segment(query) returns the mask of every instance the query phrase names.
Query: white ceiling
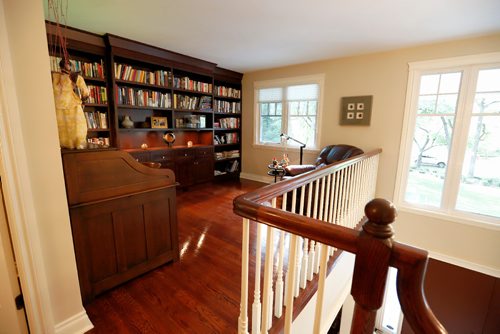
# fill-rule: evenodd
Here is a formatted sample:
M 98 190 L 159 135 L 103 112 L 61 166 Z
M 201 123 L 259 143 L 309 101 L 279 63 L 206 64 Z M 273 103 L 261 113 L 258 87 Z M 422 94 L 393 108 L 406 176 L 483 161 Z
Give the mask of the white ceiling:
M 97 0 L 53 0 L 67 4 L 66 25 L 101 34 L 110 33 L 216 63 L 221 67 L 243 72 L 320 60 L 368 53 L 500 32 L 500 0 L 380 0 L 376 1 L 350 0 L 246 0 Z

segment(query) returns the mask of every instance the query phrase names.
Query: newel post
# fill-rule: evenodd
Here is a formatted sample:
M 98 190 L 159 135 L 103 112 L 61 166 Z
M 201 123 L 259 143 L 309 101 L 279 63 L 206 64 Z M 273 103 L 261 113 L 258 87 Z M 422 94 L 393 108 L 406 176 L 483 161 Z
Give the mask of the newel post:
M 359 235 L 357 245 L 357 251 L 355 263 L 351 293 L 356 303 L 352 322 L 351 333 L 373 333 L 375 324 L 376 312 L 382 305 L 393 240 L 393 230 L 390 224 L 395 220 L 397 214 L 394 205 L 390 202 L 384 199 L 377 198 L 369 202 L 365 207 L 365 214 L 368 219 Z

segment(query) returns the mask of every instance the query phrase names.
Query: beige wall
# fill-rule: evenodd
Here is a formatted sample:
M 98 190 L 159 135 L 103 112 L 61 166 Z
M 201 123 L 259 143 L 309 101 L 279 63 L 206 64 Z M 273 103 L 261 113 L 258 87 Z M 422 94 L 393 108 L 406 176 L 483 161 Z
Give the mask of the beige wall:
M 409 62 L 500 51 L 500 33 L 484 37 L 405 49 L 388 52 L 316 62 L 249 73 L 245 73 L 243 80 L 243 173 L 253 175 L 265 175 L 268 162 L 282 151 L 265 150 L 252 146 L 254 117 L 253 106 L 254 97 L 253 82 L 261 80 L 267 80 L 297 76 L 325 73 L 325 87 L 320 146 L 337 143 L 345 143 L 355 145 L 367 150 L 380 147 L 383 151 L 380 162 L 377 189 L 377 196 L 392 199 L 394 191 L 403 119 Z M 496 231 L 473 227 L 402 212 L 396 226 L 397 239 L 429 250 L 491 268 L 500 271 L 500 231 Z M 373 95 L 372 119 L 370 127 L 338 126 L 341 96 Z M 307 154 L 305 159 L 310 161 L 315 154 Z
M 7 177 L 20 179 L 18 192 L 22 198 L 19 202 L 22 221 L 10 218 L 13 229 L 20 232 L 15 234 L 14 244 L 37 254 L 15 252 L 19 259 L 31 258 L 33 265 L 31 273 L 34 283 L 42 282 L 39 293 L 44 296 L 40 299 L 42 311 L 45 316 L 43 327 L 36 330 L 32 326 L 32 331 L 49 333 L 70 331 L 68 322 L 80 317 L 81 324 L 88 325 L 80 295 L 68 213 L 56 122 L 42 4 L 41 0 L 1 0 L 0 6 L 3 6 L 2 26 L 6 28 L 8 41 L 2 41 L 1 66 L 0 79 L 6 85 L 7 115 L 3 117 L 13 142 L 2 142 L 2 155 L 11 150 L 12 154 L 7 160 L 15 168 Z M 25 241 L 17 238 L 20 234 L 26 236 Z M 32 286 L 25 293 L 36 291 Z

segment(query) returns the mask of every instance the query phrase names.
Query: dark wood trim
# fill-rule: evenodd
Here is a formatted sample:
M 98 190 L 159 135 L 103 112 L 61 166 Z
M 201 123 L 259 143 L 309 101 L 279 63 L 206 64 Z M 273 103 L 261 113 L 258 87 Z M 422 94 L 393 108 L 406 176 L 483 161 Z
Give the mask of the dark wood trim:
M 112 48 L 115 55 L 149 62 L 157 62 L 161 65 L 166 66 L 170 66 L 192 72 L 196 72 L 201 74 L 212 75 L 217 64 L 203 60 L 153 46 L 140 42 L 107 33 L 105 36 L 106 43 Z
M 214 80 L 228 82 L 236 85 L 240 85 L 241 87 L 241 82 L 243 75 L 243 74 L 238 72 L 218 67 L 215 67 L 214 72 Z
M 67 47 L 71 49 L 79 50 L 101 56 L 105 56 L 105 44 L 103 39 L 101 35 L 96 34 L 83 30 L 65 26 L 61 26 L 63 33 L 66 38 L 67 42 Z M 54 39 L 56 35 L 56 24 L 50 21 L 46 21 L 46 29 L 49 46 Z

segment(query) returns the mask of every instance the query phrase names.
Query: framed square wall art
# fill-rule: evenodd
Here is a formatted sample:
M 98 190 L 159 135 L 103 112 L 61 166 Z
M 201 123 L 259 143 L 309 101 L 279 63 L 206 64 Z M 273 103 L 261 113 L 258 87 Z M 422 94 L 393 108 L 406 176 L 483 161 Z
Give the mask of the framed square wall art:
M 372 106 L 373 96 L 354 96 L 352 97 L 342 97 L 341 104 L 340 125 L 359 125 L 368 126 L 370 125 Z

